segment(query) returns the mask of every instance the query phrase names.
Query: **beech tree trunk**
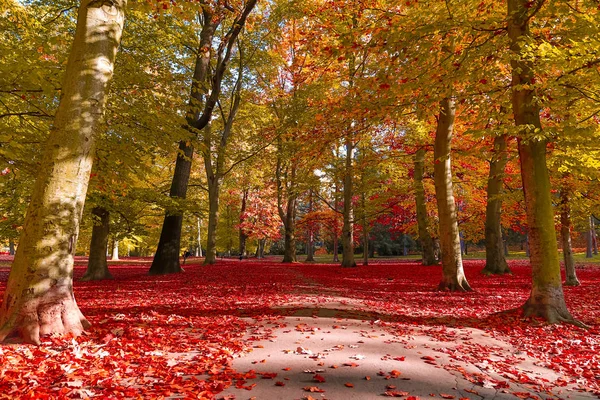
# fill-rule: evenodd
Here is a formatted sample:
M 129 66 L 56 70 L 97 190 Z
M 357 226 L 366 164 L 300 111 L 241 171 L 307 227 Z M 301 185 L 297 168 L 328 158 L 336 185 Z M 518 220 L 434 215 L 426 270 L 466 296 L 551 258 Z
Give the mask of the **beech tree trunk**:
M 197 244 L 196 251 L 195 253 L 196 257 L 203 257 L 201 239 L 201 225 L 202 220 L 198 216 L 197 221 Z
M 337 178 L 335 184 L 334 203 L 334 218 L 333 224 L 334 222 L 333 245 L 333 258 L 332 262 L 336 263 L 339 262 L 339 247 L 338 228 L 339 228 L 337 216 L 338 216 L 338 198 L 339 190 Z
M 112 276 L 108 269 L 107 258 L 107 253 L 110 215 L 108 211 L 102 207 L 94 207 L 92 214 L 94 222 L 92 233 L 90 248 L 90 252 L 87 269 L 82 279 L 84 281 L 97 280 L 112 279 Z
M 344 175 L 343 206 L 343 217 L 342 240 L 342 245 L 343 249 L 341 267 L 356 267 L 354 255 L 353 226 L 353 206 L 352 202 L 353 194 L 353 154 L 354 146 L 351 138 L 348 134 L 345 145 L 346 149 L 346 153 Z
M 166 212 L 157 249 L 152 262 L 149 272 L 150 275 L 158 275 L 182 272 L 179 256 L 180 254 L 181 233 L 183 221 L 183 213 L 181 210 L 173 209 Z M 171 198 L 181 199 L 185 199 L 191 170 L 193 151 L 192 145 L 185 141 L 181 141 L 179 145 L 179 151 L 176 161 L 175 169 L 169 194 Z
M 518 145 L 527 216 L 530 258 L 532 269 L 532 290 L 529 298 L 522 307 L 525 316 L 541 317 L 551 323 L 562 321 L 575 322 L 566 305 L 562 287 L 549 176 L 546 163 L 546 152 L 547 140 L 532 137 L 535 129 L 539 135 L 542 128 L 539 113 L 540 107 L 537 103 L 532 85 L 535 77 L 529 51 L 523 44 L 532 40 L 529 30 L 530 13 L 535 9 L 528 0 L 508 0 L 508 32 L 514 57 L 511 61 L 512 73 L 512 104 L 515 124 L 520 130 Z
M 561 191 L 561 205 L 560 210 L 561 232 L 561 236 L 566 279 L 565 281 L 565 285 L 572 286 L 579 286 L 580 283 L 576 275 L 575 264 L 573 254 L 571 236 L 571 222 L 570 213 L 569 190 L 563 187 Z
M 219 207 L 220 181 L 214 176 L 208 177 L 209 201 L 209 208 L 207 234 L 207 248 L 206 248 L 204 265 L 210 265 L 216 262 L 217 227 L 219 216 Z
M 306 262 L 315 262 L 314 255 L 314 237 L 312 224 L 309 223 L 307 231 L 308 238 L 307 243 L 307 253 Z M 312 213 L 313 209 L 313 195 L 312 190 L 309 193 L 309 213 Z
M 440 103 L 440 113 L 438 118 L 434 149 L 434 177 L 439 220 L 439 237 L 441 249 L 441 255 L 443 276 L 439 286 L 439 290 L 462 291 L 472 290 L 464 274 L 461 254 L 460 241 L 455 201 L 453 195 L 453 190 L 451 166 L 451 144 L 455 114 L 455 108 L 454 101 L 450 98 L 445 98 Z
M 240 227 L 239 230 L 239 252 L 241 257 L 245 257 L 247 254 L 246 248 L 247 236 L 243 229 Z M 240 217 L 239 219 L 240 225 L 244 222 L 244 214 L 246 210 L 247 205 L 248 193 L 248 189 L 244 189 L 242 195 L 242 200 L 240 212 Z
M 289 197 L 287 201 L 286 211 L 285 215 L 284 224 L 284 229 L 285 233 L 284 240 L 284 257 L 282 262 L 287 263 L 297 262 L 296 250 L 295 229 L 296 203 L 295 197 Z
M 419 148 L 416 153 L 414 160 L 414 185 L 418 231 L 419 239 L 422 249 L 422 265 L 429 266 L 438 264 L 438 261 L 435 255 L 434 242 L 429 231 L 429 225 L 425 200 L 425 191 L 423 182 L 424 172 L 424 165 L 426 150 L 423 148 Z
M 502 201 L 500 197 L 502 193 L 504 172 L 507 161 L 507 135 L 495 136 L 493 154 L 490 162 L 489 179 L 488 177 L 486 211 L 485 230 L 486 264 L 482 272 L 485 274 L 501 274 L 510 273 L 504 252 L 504 243 L 502 237 L 501 217 Z
M 119 240 L 115 239 L 113 239 L 113 246 L 111 258 L 112 261 L 118 261 L 119 259 Z
M 24 228 L 10 273 L 0 311 L 0 341 L 12 336 L 19 336 L 26 342 L 39 344 L 41 336 L 52 334 L 68 334 L 78 335 L 90 325 L 77 306 L 72 288 L 73 258 L 93 160 L 97 127 L 104 113 L 107 87 L 113 73 L 114 62 L 122 32 L 126 0 L 115 0 L 109 3 L 89 0 L 82 0 L 79 9 L 75 36 L 67 64 L 60 102 L 48 140 L 46 144 L 24 223 Z
M 15 244 L 14 239 L 10 238 L 9 241 L 9 255 L 15 255 Z

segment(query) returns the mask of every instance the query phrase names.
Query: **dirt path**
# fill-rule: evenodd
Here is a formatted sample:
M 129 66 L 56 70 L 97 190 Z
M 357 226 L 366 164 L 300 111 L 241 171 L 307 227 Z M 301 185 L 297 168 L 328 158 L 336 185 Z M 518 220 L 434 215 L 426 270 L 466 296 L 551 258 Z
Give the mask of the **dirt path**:
M 278 310 L 285 316 L 260 320 L 248 320 L 252 326 L 245 338 L 253 344 L 252 350 L 233 361 L 232 367 L 239 372 L 249 372 L 246 380 L 237 382 L 218 397 L 228 399 L 319 399 L 342 400 L 393 397 L 415 399 L 443 398 L 450 399 L 480 399 L 553 398 L 594 399 L 594 395 L 577 392 L 568 387 L 558 387 L 561 377 L 554 371 L 538 366 L 538 361 L 520 353 L 506 342 L 473 328 L 461 329 L 413 325 L 409 326 L 380 320 L 377 313 L 366 310 L 364 305 L 352 299 L 318 296 L 312 301 L 288 305 Z

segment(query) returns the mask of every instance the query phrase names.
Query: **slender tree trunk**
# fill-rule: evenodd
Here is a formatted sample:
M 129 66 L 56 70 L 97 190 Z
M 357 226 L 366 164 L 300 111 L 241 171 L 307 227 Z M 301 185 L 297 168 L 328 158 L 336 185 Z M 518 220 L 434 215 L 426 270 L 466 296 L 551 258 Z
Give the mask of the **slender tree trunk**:
M 308 234 L 307 247 L 307 253 L 306 262 L 315 262 L 314 255 L 314 237 L 312 224 L 309 221 L 307 233 Z M 309 213 L 312 213 L 313 209 L 313 194 L 311 189 L 309 195 Z
M 239 220 L 240 224 L 239 233 L 239 253 L 241 257 L 245 257 L 247 255 L 246 246 L 247 239 L 248 237 L 240 225 L 244 222 L 244 218 L 247 205 L 248 193 L 248 189 L 244 189 L 242 195 L 242 200 Z
M 212 20 L 213 16 L 208 7 L 202 10 L 204 24 L 201 32 L 198 52 L 196 57 L 189 102 L 190 110 L 185 120 L 192 131 L 194 126 L 198 131 L 204 127 L 197 124 L 201 117 L 200 110 L 204 102 L 205 84 L 210 64 L 210 50 L 214 33 L 219 23 Z M 181 234 L 183 219 L 183 213 L 179 209 L 166 210 L 158 246 L 150 269 L 149 274 L 156 275 L 183 272 L 180 263 L 181 241 Z M 191 170 L 194 149 L 188 140 L 182 140 L 179 144 L 179 149 L 169 195 L 173 198 L 180 199 L 185 199 Z
M 287 203 L 284 224 L 285 235 L 284 240 L 284 257 L 282 262 L 287 263 L 297 262 L 296 250 L 295 229 L 296 201 L 295 195 L 287 198 Z
M 561 208 L 560 206 L 561 235 L 566 278 L 565 285 L 570 286 L 579 286 L 580 283 L 576 275 L 575 264 L 573 256 L 571 237 L 571 224 L 570 211 L 569 194 L 568 189 L 564 188 L 561 191 Z
M 90 248 L 90 252 L 87 269 L 82 279 L 84 281 L 96 280 L 113 279 L 108 269 L 107 258 L 108 237 L 110 227 L 109 223 L 110 215 L 108 211 L 101 207 L 94 207 L 92 214 L 94 220 Z
M 510 273 L 504 254 L 504 243 L 502 239 L 501 213 L 502 205 L 502 201 L 500 197 L 502 193 L 504 171 L 507 161 L 507 135 L 495 136 L 494 143 L 494 149 L 490 166 L 487 190 L 487 198 L 485 228 L 486 264 L 482 272 L 485 274 L 499 274 Z
M 419 239 L 422 249 L 422 265 L 428 266 L 433 265 L 437 265 L 438 261 L 435 255 L 434 242 L 429 231 L 429 225 L 425 200 L 425 191 L 423 182 L 424 172 L 424 163 L 426 150 L 421 148 L 416 151 L 414 162 L 414 185 L 416 208 L 417 219 Z
M 362 239 L 363 243 L 363 265 L 367 267 L 370 252 L 369 241 L 369 234 L 366 215 L 366 197 L 364 191 L 361 194 L 361 203 L 363 215 L 362 217 L 363 237 Z
M 195 253 L 196 257 L 203 257 L 202 249 L 201 236 L 201 228 L 202 222 L 201 218 L 197 217 L 197 246 L 196 251 Z
M 593 253 L 594 255 L 598 255 L 598 244 L 596 232 L 595 223 L 595 217 L 592 215 L 590 219 L 591 232 Z
M 113 239 L 113 246 L 111 258 L 112 261 L 118 261 L 119 259 L 119 240 L 115 239 Z
M 104 112 L 107 88 L 112 75 L 115 58 L 120 40 L 124 19 L 125 0 L 116 0 L 110 3 L 84 0 L 80 4 L 75 35 L 67 65 L 60 102 L 48 140 L 46 144 L 24 223 L 24 228 L 10 273 L 0 310 L 0 341 L 12 336 L 21 336 L 25 342 L 40 344 L 40 336 L 52 334 L 68 334 L 79 335 L 89 324 L 77 306 L 72 288 L 73 258 L 93 160 L 97 127 Z
M 9 255 L 15 256 L 15 243 L 13 238 L 10 238 L 9 241 Z
M 451 144 L 455 114 L 454 100 L 445 97 L 440 103 L 440 112 L 438 119 L 434 150 L 435 163 L 434 168 L 434 175 L 439 221 L 439 226 L 442 266 L 443 275 L 438 289 L 451 291 L 464 290 L 472 290 L 464 274 L 461 255 L 459 229 L 457 221 L 456 206 L 453 194 L 453 190 L 451 166 Z
M 181 210 L 173 209 L 167 211 L 165 216 L 158 245 L 149 273 L 151 275 L 158 275 L 182 272 L 179 256 L 181 251 L 181 235 L 183 220 L 183 213 Z M 179 151 L 176 161 L 175 169 L 169 194 L 171 198 L 180 199 L 185 199 L 187 192 L 188 184 L 191 171 L 193 151 L 193 147 L 187 141 L 181 141 L 179 145 Z
M 356 267 L 354 255 L 353 224 L 353 206 L 352 202 L 353 194 L 353 153 L 354 147 L 350 135 L 348 135 L 345 142 L 346 152 L 344 175 L 343 206 L 343 217 L 342 240 L 342 245 L 343 249 L 341 267 Z
M 204 265 L 210 265 L 215 263 L 216 261 L 217 226 L 219 217 L 219 206 L 220 180 L 213 176 L 208 178 L 209 200 L 209 210 L 207 232 L 207 246 L 206 248 Z
M 586 234 L 586 258 L 593 258 L 593 221 L 591 215 L 588 219 L 589 223 L 589 228 Z
M 338 200 L 339 188 L 338 183 L 336 178 L 335 186 L 334 201 L 334 219 L 333 224 L 334 222 L 333 245 L 333 262 L 335 263 L 339 262 L 339 251 L 338 228 Z
M 532 265 L 532 290 L 529 298 L 522 307 L 525 316 L 541 317 L 551 323 L 562 321 L 575 322 L 566 305 L 562 287 L 550 184 L 546 161 L 546 149 L 547 141 L 532 137 L 525 139 L 521 136 L 518 140 L 518 145 L 527 216 L 531 267 Z M 528 134 L 532 127 L 539 131 L 542 129 L 537 101 L 532 86 L 535 77 L 528 47 L 521 47 L 532 39 L 529 30 L 530 13 L 532 9 L 529 0 L 508 0 L 508 32 L 514 57 L 511 62 L 512 72 L 512 103 L 515 125 L 521 129 L 521 134 Z

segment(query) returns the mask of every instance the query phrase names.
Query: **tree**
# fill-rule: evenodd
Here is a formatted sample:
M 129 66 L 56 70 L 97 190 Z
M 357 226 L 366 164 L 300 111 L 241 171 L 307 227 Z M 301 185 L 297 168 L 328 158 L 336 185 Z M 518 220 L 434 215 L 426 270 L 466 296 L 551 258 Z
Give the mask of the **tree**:
M 88 264 L 87 270 L 82 278 L 83 281 L 110 279 L 112 276 L 108 269 L 107 258 L 107 250 L 110 222 L 110 215 L 109 211 L 102 207 L 93 207 L 92 213 L 93 219 L 93 225 Z
M 504 171 L 507 161 L 507 135 L 497 135 L 494 139 L 492 157 L 490 164 L 487 192 L 485 229 L 486 259 L 486 264 L 482 272 L 486 274 L 502 274 L 510 272 L 505 258 L 503 241 L 502 236 L 501 213 L 502 207 L 502 201 L 501 197 L 503 184 Z
M 460 248 L 460 240 L 456 212 L 456 206 L 453 194 L 451 164 L 451 145 L 455 116 L 455 106 L 453 98 L 447 97 L 440 102 L 440 110 L 437 120 L 437 128 L 434 149 L 434 176 L 439 219 L 439 229 L 443 277 L 439 285 L 439 290 L 462 290 L 467 291 L 471 290 L 464 273 Z
M 48 141 L 44 148 L 44 154 L 24 224 L 24 229 L 11 271 L 0 312 L 0 340 L 15 335 L 21 336 L 25 342 L 38 344 L 41 336 L 53 333 L 79 335 L 89 324 L 77 306 L 72 287 L 73 257 L 93 159 L 96 130 L 104 111 L 107 87 L 112 76 L 114 62 L 123 27 L 125 0 L 102 3 L 84 0 L 79 7 L 75 36 L 68 62 L 62 87 L 62 95 Z
M 206 4 L 202 9 L 202 26 L 190 92 L 189 110 L 186 117 L 186 121 L 191 133 L 189 138 L 180 141 L 176 164 L 169 194 L 171 198 L 185 199 L 187 192 L 192 163 L 193 149 L 192 141 L 209 123 L 220 96 L 223 78 L 226 72 L 237 39 L 257 1 L 249 0 L 243 7 L 232 21 L 231 26 L 224 34 L 222 40 L 218 43 L 216 51 L 213 50 L 215 33 L 231 6 L 218 6 L 216 10 Z M 179 258 L 181 242 L 181 233 L 183 221 L 183 213 L 176 209 L 166 211 L 158 246 L 149 273 L 155 275 L 181 272 Z M 211 253 L 208 248 L 205 263 L 215 262 Z M 211 67 L 211 60 L 215 57 L 215 65 Z M 210 84 L 206 83 L 210 76 Z
M 425 148 L 419 148 L 416 152 L 414 158 L 414 186 L 416 210 L 416 216 L 418 228 L 418 235 L 422 250 L 422 264 L 426 266 L 437 265 L 438 261 L 435 254 L 434 241 L 429 230 L 429 226 L 428 217 L 425 199 L 425 190 L 423 181 L 425 166 L 425 156 L 426 152 Z
M 510 47 L 514 55 L 511 65 L 512 69 L 512 107 L 515 124 L 519 131 L 518 145 L 522 179 L 525 196 L 532 275 L 532 288 L 529 298 L 522 307 L 524 316 L 540 317 L 551 323 L 563 321 L 576 322 L 568 311 L 563 292 L 561 280 L 549 176 L 546 161 L 546 150 L 549 139 L 543 135 L 538 102 L 532 85 L 535 81 L 534 65 L 528 54 L 527 43 L 531 40 L 530 21 L 545 3 L 541 0 L 537 0 L 533 4 L 524 0 L 508 0 L 508 33 L 510 41 Z

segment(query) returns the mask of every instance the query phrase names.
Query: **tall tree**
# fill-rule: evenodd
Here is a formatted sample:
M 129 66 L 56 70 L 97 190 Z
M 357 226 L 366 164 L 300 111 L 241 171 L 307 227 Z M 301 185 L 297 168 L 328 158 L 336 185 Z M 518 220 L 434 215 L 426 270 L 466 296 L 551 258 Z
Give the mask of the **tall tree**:
M 191 133 L 190 137 L 180 142 L 169 196 L 173 198 L 182 199 L 186 197 L 192 163 L 193 149 L 192 141 L 209 123 L 220 96 L 223 78 L 226 72 L 237 39 L 257 1 L 249 0 L 234 18 L 231 25 L 218 45 L 216 51 L 213 51 L 215 33 L 224 18 L 225 13 L 229 12 L 230 6 L 219 6 L 215 9 L 207 5 L 202 6 L 202 25 L 192 81 L 190 94 L 189 109 L 186 118 Z M 183 214 L 178 208 L 166 212 L 157 249 L 149 273 L 155 275 L 181 272 L 179 257 L 181 244 L 181 233 L 183 221 Z M 216 58 L 211 75 L 211 59 Z M 214 262 L 208 253 L 205 261 Z M 210 75 L 210 83 L 206 83 Z
M 502 202 L 501 198 L 502 192 L 504 172 L 507 161 L 507 135 L 497 135 L 494 139 L 492 157 L 490 161 L 490 165 L 487 189 L 486 216 L 485 225 L 486 264 L 482 272 L 485 274 L 502 274 L 510 272 L 505 258 L 502 234 L 501 218 Z
M 532 39 L 530 28 L 530 21 L 546 2 L 542 0 L 531 2 L 524 0 L 508 0 L 508 33 L 513 57 L 511 61 L 512 73 L 512 105 L 515 124 L 519 131 L 518 145 L 527 216 L 530 257 L 532 268 L 532 287 L 530 297 L 522 307 L 525 316 L 541 317 L 551 323 L 562 321 L 575 322 L 567 308 L 562 288 L 555 227 L 549 176 L 546 161 L 546 150 L 549 139 L 542 134 L 539 104 L 532 86 L 535 81 L 534 65 L 529 53 L 528 44 Z
M 107 87 L 112 76 L 114 62 L 123 29 L 125 0 L 119 0 L 105 3 L 89 0 L 83 0 L 80 4 L 74 41 L 71 49 L 62 87 L 62 96 L 44 153 L 26 217 L 22 236 L 11 270 L 0 313 L 0 341 L 13 335 L 22 336 L 24 341 L 38 344 L 41 336 L 54 333 L 79 335 L 89 324 L 77 306 L 72 287 L 73 257 L 90 174 L 92 166 L 97 126 L 104 112 Z
M 107 257 L 107 249 L 110 224 L 110 214 L 108 210 L 100 206 L 97 206 L 92 209 L 93 224 L 89 258 L 87 269 L 82 279 L 84 281 L 110 279 L 112 276 L 108 268 Z
M 423 182 L 425 167 L 425 156 L 426 152 L 425 148 L 419 148 L 416 152 L 414 158 L 414 186 L 416 210 L 416 216 L 418 228 L 418 235 L 422 250 L 422 264 L 426 266 L 437 265 L 438 261 L 435 254 L 434 241 L 429 230 L 429 225 L 425 195 L 425 190 Z
M 438 289 L 455 291 L 460 290 L 472 290 L 464 273 L 460 248 L 460 240 L 457 220 L 455 200 L 453 194 L 453 189 L 451 165 L 451 142 L 454 128 L 455 112 L 454 99 L 447 97 L 440 102 L 440 110 L 437 120 L 437 126 L 434 149 L 434 175 L 439 221 L 439 226 L 442 268 L 443 275 Z

